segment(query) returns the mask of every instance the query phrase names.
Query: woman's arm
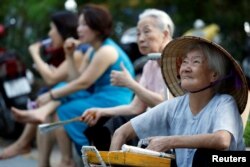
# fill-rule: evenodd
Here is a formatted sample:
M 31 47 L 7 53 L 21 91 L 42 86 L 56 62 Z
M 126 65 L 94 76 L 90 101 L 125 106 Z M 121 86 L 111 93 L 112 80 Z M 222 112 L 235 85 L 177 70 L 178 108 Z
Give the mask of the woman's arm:
M 163 101 L 164 99 L 164 98 L 161 94 L 157 93 L 154 92 L 146 88 L 132 78 L 125 67 L 121 64 L 122 71 L 112 71 L 111 78 L 112 85 L 123 86 L 127 87 L 134 91 L 138 98 L 150 107 L 153 107 L 157 105 Z
M 93 59 L 81 75 L 76 79 L 72 81 L 64 87 L 55 90 L 54 89 L 52 93 L 55 98 L 58 98 L 63 97 L 71 93 L 75 92 L 79 90 L 86 89 L 96 82 L 96 80 L 106 71 L 108 67 L 114 63 L 117 59 L 118 58 L 118 54 L 116 50 L 113 47 L 109 46 L 104 46 L 98 50 L 95 54 L 94 58 Z
M 93 108 L 89 109 L 83 113 L 83 121 L 87 123 L 90 126 L 94 126 L 98 121 L 101 117 L 109 117 L 119 115 L 137 115 L 145 111 L 147 107 L 144 103 L 140 101 L 136 95 L 133 100 L 130 104 L 126 105 L 116 106 L 118 107 L 102 108 Z
M 123 125 L 115 131 L 114 135 L 113 135 L 110 147 L 110 151 L 116 150 L 120 150 L 123 144 L 124 144 L 131 139 L 135 138 L 136 136 L 136 134 L 130 122 L 130 121 L 128 122 L 127 123 Z
M 86 53 L 84 54 L 80 51 L 75 49 L 80 45 L 80 41 L 73 38 L 69 38 L 64 42 L 64 46 L 65 58 L 68 66 L 67 75 L 68 73 L 68 78 L 71 80 L 77 79 L 81 74 L 82 70 L 82 66 L 86 66 L 88 63 L 88 56 L 85 55 L 89 55 L 91 49 L 88 49 Z
M 34 62 L 39 73 L 42 77 L 46 83 L 48 85 L 52 85 L 56 84 L 56 83 L 67 79 L 67 65 L 64 61 L 58 68 L 53 68 L 50 66 L 45 62 L 43 60 L 41 57 L 39 50 L 40 50 L 40 43 L 37 43 L 30 45 L 29 50 L 30 53 Z
M 163 103 L 164 97 L 158 93 L 156 93 L 152 91 L 147 89 L 141 85 L 137 82 L 135 82 L 131 87 L 131 88 L 140 99 L 142 101 L 150 107 L 153 107 L 161 103 L 162 101 Z
M 231 141 L 231 135 L 228 131 L 220 130 L 222 131 L 218 131 L 211 134 L 201 134 L 189 136 L 167 136 L 155 137 L 149 138 L 149 144 L 147 148 L 148 149 L 163 152 L 161 151 L 166 151 L 173 148 L 203 148 L 221 150 L 226 150 L 229 148 Z
M 107 108 L 103 108 L 97 111 L 101 113 L 101 116 L 105 116 L 107 117 L 119 115 L 136 115 L 140 114 L 146 110 L 147 108 L 148 107 L 137 98 L 139 97 L 135 96 L 132 102 L 128 105 L 124 105 L 115 107 Z
M 136 115 L 140 114 L 146 110 L 147 108 L 147 106 L 142 102 L 140 100 L 136 95 L 133 100 L 129 105 L 125 105 L 109 108 L 104 108 L 100 110 L 102 116 L 108 116 L 125 115 L 123 116 L 130 115 Z
M 74 59 L 73 60 L 71 56 L 66 56 L 67 66 L 68 66 L 67 71 L 68 77 L 68 81 L 71 81 L 79 77 L 81 73 L 80 71 L 84 71 L 82 70 L 83 66 L 86 66 L 88 62 L 88 60 L 87 56 L 80 51 L 76 50 L 73 54 Z

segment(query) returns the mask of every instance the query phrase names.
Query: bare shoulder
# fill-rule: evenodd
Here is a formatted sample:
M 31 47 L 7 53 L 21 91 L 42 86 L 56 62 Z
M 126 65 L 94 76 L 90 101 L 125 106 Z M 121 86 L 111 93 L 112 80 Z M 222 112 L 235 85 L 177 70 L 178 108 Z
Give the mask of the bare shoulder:
M 97 51 L 103 54 L 118 54 L 117 50 L 112 46 L 106 45 L 104 46 L 103 46 Z
M 103 57 L 101 58 L 105 57 L 105 59 L 107 59 L 113 62 L 117 60 L 118 56 L 118 53 L 116 49 L 112 46 L 102 46 L 96 53 L 97 57 Z

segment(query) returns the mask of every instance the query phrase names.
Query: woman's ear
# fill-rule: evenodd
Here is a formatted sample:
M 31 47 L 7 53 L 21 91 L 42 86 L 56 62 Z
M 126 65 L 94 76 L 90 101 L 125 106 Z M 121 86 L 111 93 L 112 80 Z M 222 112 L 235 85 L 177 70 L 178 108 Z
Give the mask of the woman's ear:
M 165 38 L 164 38 L 165 40 L 167 36 L 168 38 L 169 32 L 166 30 L 165 29 L 163 33 Z
M 216 72 L 212 72 L 211 82 L 212 81 L 213 82 L 217 80 L 218 78 L 218 73 Z

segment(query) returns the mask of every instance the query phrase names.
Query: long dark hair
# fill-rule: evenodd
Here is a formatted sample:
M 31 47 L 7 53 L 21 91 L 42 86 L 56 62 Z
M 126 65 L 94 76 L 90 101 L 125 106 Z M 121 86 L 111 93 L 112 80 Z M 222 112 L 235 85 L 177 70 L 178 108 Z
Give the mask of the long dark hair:
M 77 37 L 77 29 L 78 21 L 77 14 L 74 13 L 69 11 L 58 11 L 60 12 L 55 12 L 51 17 L 52 22 L 55 24 L 58 31 L 64 40 L 70 37 L 78 38 Z

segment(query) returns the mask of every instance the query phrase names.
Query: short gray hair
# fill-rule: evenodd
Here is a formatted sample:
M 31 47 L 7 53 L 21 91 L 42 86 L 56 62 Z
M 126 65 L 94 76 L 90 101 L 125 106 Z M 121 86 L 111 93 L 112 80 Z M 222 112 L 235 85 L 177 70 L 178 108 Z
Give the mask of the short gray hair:
M 159 29 L 160 27 L 163 31 L 166 30 L 169 32 L 171 37 L 173 37 L 175 27 L 173 22 L 169 15 L 165 12 L 157 9 L 146 9 L 144 12 L 139 15 L 139 20 L 140 20 L 147 17 L 152 17 L 156 18 L 159 24 Z

